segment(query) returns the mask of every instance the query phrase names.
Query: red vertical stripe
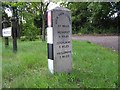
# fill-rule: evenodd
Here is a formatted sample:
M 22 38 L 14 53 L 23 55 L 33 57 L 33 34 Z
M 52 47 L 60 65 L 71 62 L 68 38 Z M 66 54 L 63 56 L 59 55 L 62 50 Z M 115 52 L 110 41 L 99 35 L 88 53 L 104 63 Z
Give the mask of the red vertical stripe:
M 51 11 L 48 11 L 48 27 L 51 27 Z

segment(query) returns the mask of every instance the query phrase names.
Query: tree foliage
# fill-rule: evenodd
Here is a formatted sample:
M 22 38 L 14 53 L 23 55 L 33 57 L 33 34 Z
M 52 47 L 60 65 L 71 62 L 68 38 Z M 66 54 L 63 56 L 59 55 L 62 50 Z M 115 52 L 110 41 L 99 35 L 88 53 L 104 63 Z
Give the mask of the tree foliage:
M 19 26 L 20 26 L 18 31 L 20 32 L 21 36 L 25 36 L 26 37 L 25 39 L 31 40 L 35 40 L 35 39 L 39 34 L 40 30 L 39 30 L 41 25 L 40 24 L 38 28 L 38 24 L 36 25 L 37 22 L 35 20 L 36 17 L 40 17 L 36 19 L 40 19 L 41 21 L 40 16 L 40 3 L 32 2 L 15 2 L 9 3 L 11 2 L 6 2 L 4 3 L 3 4 L 4 7 L 2 8 L 7 7 L 13 8 L 11 7 L 17 7 L 17 16 L 19 19 Z M 24 20 L 26 22 L 23 22 L 23 18 Z
M 64 5 L 65 6 L 71 10 L 72 12 L 73 30 L 72 28 L 74 34 L 75 33 L 79 33 L 77 32 L 88 33 L 106 33 L 108 32 L 113 33 L 117 33 L 117 28 L 119 23 L 117 22 L 120 20 L 119 17 L 120 9 L 119 11 L 120 5 L 120 3 L 119 2 L 115 3 L 117 2 L 70 2 Z M 119 14 L 116 16 L 112 16 L 114 15 L 116 14 L 114 13 Z
M 97 33 L 99 34 L 104 33 L 118 33 L 118 29 L 120 28 L 120 2 L 69 2 L 67 3 L 62 3 L 62 7 L 63 6 L 70 9 L 72 12 L 72 29 L 73 33 L 80 33 L 87 34 L 92 33 L 90 34 Z M 17 17 L 19 18 L 18 23 L 19 23 L 18 28 L 21 36 L 25 36 L 28 40 L 35 40 L 38 35 L 42 35 L 43 40 L 45 40 L 45 36 L 46 20 L 46 12 L 47 6 L 49 3 L 48 4 L 44 4 L 43 2 L 7 2 L 3 2 L 2 4 L 2 8 L 0 12 L 2 12 L 2 19 L 5 18 L 8 20 L 8 26 L 10 26 L 10 18 L 5 14 L 4 9 L 6 7 L 11 7 L 9 8 L 16 7 L 17 7 Z M 24 23 L 23 21 L 24 18 Z

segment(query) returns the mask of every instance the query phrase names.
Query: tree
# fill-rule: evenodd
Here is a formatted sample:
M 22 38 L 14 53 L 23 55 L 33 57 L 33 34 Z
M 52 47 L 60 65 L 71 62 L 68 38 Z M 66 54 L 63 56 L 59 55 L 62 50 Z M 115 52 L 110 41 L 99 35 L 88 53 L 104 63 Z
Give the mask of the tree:
M 31 2 L 33 3 L 29 2 L 15 2 L 9 3 L 11 2 L 6 2 L 2 4 L 7 7 L 12 7 L 10 8 L 15 7 L 17 7 L 17 11 L 16 9 L 17 13 L 17 17 L 19 17 L 18 22 L 19 22 L 18 29 L 19 27 L 19 32 L 22 34 L 20 35 L 27 36 L 27 40 L 28 38 L 29 36 L 29 40 L 33 40 L 30 38 L 34 38 L 32 39 L 34 40 L 38 34 L 39 31 L 38 30 L 34 24 L 34 19 L 37 15 L 38 11 L 40 14 L 39 5 L 40 7 L 40 3 Z M 23 16 L 24 18 L 27 23 L 22 23 L 22 20 Z M 21 30 L 22 28 L 22 32 Z
M 41 2 L 41 10 L 42 22 L 42 33 L 43 37 L 42 35 L 42 40 L 45 41 L 45 31 L 46 19 L 47 14 L 46 13 L 47 7 L 49 4 L 48 2 L 45 6 L 45 3 Z
M 113 3 L 109 2 L 101 2 L 97 3 L 91 2 L 93 3 L 90 3 L 88 7 L 91 12 L 91 16 L 89 18 L 90 23 L 89 21 L 89 23 L 96 28 L 101 29 L 100 33 L 104 32 L 105 33 L 109 32 L 113 33 L 117 33 L 116 24 L 117 26 L 117 21 L 116 20 L 118 16 L 114 17 L 112 17 L 112 16 L 119 11 L 116 9 L 117 5 L 116 4 L 118 3 L 112 2 Z M 110 28 L 115 28 L 113 30 Z M 106 28 L 106 31 L 101 31 L 104 30 L 105 30 Z
M 84 27 L 85 23 L 86 23 L 89 16 L 89 12 L 87 7 L 89 3 L 87 2 L 81 3 L 83 2 L 71 2 L 67 3 L 67 5 L 64 5 L 72 11 L 72 27 L 73 33 L 78 33 L 81 27 Z
M 120 2 L 70 2 L 62 5 L 66 6 L 65 7 L 69 8 L 72 12 L 72 18 L 73 24 L 72 22 L 73 29 L 72 27 L 73 33 L 76 33 L 81 32 L 86 34 L 91 33 L 109 33 L 107 32 L 113 33 L 117 33 L 117 29 L 116 28 L 118 24 L 117 22 L 119 22 L 119 17 L 120 9 L 119 11 L 120 6 Z M 119 14 L 116 17 L 115 15 L 114 17 L 115 13 Z

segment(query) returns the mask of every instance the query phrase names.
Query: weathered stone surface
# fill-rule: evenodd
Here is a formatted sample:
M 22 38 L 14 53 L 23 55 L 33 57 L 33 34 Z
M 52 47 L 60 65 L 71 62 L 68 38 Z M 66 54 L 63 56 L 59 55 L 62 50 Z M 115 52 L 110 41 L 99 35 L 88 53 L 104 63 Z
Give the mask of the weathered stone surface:
M 70 72 L 72 69 L 72 26 L 71 15 L 71 11 L 68 9 L 61 7 L 57 7 L 51 10 L 52 15 L 52 19 L 53 35 L 53 50 L 54 54 L 53 67 L 54 72 Z

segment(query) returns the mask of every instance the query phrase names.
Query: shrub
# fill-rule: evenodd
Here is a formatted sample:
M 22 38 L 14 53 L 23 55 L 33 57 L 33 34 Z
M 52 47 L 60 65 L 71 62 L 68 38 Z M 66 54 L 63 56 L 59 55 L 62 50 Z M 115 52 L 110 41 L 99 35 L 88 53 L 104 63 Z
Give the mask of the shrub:
M 25 40 L 27 40 L 34 41 L 37 37 L 38 34 L 39 36 L 39 29 L 38 28 L 34 26 L 34 24 L 27 23 L 23 25 L 23 29 L 22 34 L 23 35 L 25 36 Z

